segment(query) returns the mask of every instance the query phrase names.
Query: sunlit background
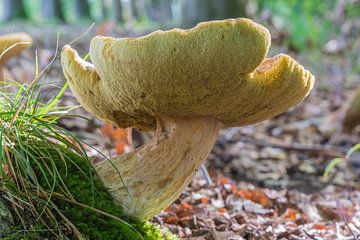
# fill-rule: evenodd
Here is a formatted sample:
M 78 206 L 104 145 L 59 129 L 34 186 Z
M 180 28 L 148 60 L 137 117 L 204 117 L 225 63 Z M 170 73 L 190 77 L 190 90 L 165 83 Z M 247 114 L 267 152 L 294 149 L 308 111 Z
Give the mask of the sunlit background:
M 296 50 L 301 50 L 311 47 L 321 47 L 328 42 L 330 51 L 336 51 L 346 43 L 342 42 L 336 43 L 330 41 L 344 31 L 351 35 L 352 27 L 350 22 L 346 26 L 342 26 L 344 19 L 352 21 L 358 20 L 360 9 L 358 0 L 280 0 L 276 1 L 262 0 L 0 0 L 1 23 L 16 25 L 13 21 L 18 21 L 40 25 L 66 24 L 70 25 L 79 24 L 85 25 L 91 23 L 114 22 L 120 28 L 133 31 L 144 31 L 155 28 L 190 27 L 199 22 L 212 19 L 219 19 L 241 17 L 250 17 L 277 30 L 273 38 Z

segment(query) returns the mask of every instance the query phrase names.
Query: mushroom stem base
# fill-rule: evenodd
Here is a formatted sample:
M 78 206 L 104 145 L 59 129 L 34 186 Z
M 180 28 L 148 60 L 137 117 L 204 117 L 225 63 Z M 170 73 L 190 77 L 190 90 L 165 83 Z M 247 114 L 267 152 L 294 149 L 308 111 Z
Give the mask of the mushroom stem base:
M 130 153 L 125 154 L 110 161 L 105 161 L 95 164 L 95 168 L 97 173 L 112 196 L 117 201 L 124 207 L 124 212 L 133 217 L 140 220 L 146 220 L 155 215 L 175 201 L 190 182 L 202 163 L 207 157 L 211 150 L 215 142 L 221 127 L 221 123 L 211 118 L 174 119 L 162 118 L 158 120 L 156 133 L 153 139 L 148 143 Z

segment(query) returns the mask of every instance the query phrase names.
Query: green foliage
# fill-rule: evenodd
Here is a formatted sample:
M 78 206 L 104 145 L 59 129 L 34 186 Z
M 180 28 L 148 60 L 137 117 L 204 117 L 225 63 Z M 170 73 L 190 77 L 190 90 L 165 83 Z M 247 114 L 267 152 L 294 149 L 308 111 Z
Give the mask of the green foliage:
M 342 161 L 344 160 L 341 158 L 335 158 L 331 160 L 327 165 L 323 174 L 323 177 L 326 179 L 328 179 L 330 174 L 338 164 Z
M 349 149 L 345 157 L 346 158 L 336 158 L 332 159 L 326 167 L 323 176 L 326 180 L 327 179 L 329 178 L 330 174 L 335 168 L 335 167 L 343 161 L 344 161 L 350 158 L 352 154 L 360 150 L 360 142 Z
M 359 151 L 360 149 L 360 143 L 353 146 L 353 147 L 349 149 L 346 155 L 346 157 L 347 159 L 351 157 L 351 155 L 357 151 Z
M 274 24 L 276 28 L 288 32 L 289 36 L 286 43 L 299 50 L 304 50 L 309 47 L 319 47 L 327 41 L 331 35 L 337 34 L 339 30 L 333 27 L 332 21 L 329 16 L 332 11 L 333 11 L 337 1 L 333 0 L 324 1 L 318 0 L 309 1 L 287 0 L 269 1 L 263 0 L 259 0 L 259 7 L 263 10 L 269 10 L 272 15 Z
M 99 179 L 93 179 L 94 171 L 81 142 L 67 130 L 59 127 L 56 123 L 60 117 L 67 115 L 71 108 L 58 106 L 59 100 L 68 85 L 59 88 L 48 84 L 39 84 L 37 77 L 32 85 L 12 83 L 1 83 L 3 89 L 0 93 L 0 197 L 12 202 L 13 210 L 16 214 L 18 227 L 3 239 L 67 239 L 69 229 L 78 237 L 85 237 L 92 239 L 163 239 L 162 234 L 159 229 L 146 222 L 137 222 L 125 216 L 122 212 L 122 208 L 113 201 Z M 47 98 L 39 94 L 45 89 L 51 92 L 52 98 Z M 49 90 L 51 86 L 57 90 Z
M 30 1 L 24 1 L 25 10 L 29 19 L 30 20 L 35 21 L 39 21 L 41 20 L 41 16 L 40 11 L 41 13 L 41 6 L 40 8 L 41 2 L 41 0 L 32 0 Z
M 72 136 L 67 131 L 56 126 L 56 122 L 60 115 L 64 114 L 70 109 L 62 107 L 57 107 L 56 103 L 67 86 L 62 87 L 57 95 L 51 99 L 43 99 L 40 95 L 40 91 L 45 85 L 37 85 L 35 80 L 34 84 L 28 86 L 24 84 L 10 83 L 1 83 L 2 89 L 0 96 L 0 174 L 1 190 L 6 197 L 19 203 L 14 208 L 14 212 L 28 212 L 40 221 L 38 223 L 50 229 L 59 229 L 57 220 L 51 212 L 50 207 L 52 203 L 52 193 L 48 193 L 46 189 L 52 192 L 57 184 L 63 184 L 62 178 L 59 174 L 53 162 L 41 162 L 44 160 L 35 156 L 33 152 L 38 152 L 35 142 L 43 143 L 50 149 L 57 149 L 58 142 L 69 148 L 74 148 L 74 145 L 67 136 Z M 22 224 L 28 223 L 27 219 L 18 214 Z M 62 235 L 59 231 L 55 230 L 50 233 L 57 236 Z M 39 175 L 43 176 L 44 181 L 39 181 Z M 67 188 L 64 184 L 62 187 Z

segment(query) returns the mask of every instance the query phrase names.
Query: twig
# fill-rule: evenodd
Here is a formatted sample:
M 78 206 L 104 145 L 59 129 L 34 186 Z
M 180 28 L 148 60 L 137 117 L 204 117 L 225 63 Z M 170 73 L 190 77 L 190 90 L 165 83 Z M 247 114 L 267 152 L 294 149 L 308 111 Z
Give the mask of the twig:
M 206 180 L 208 186 L 211 186 L 213 183 L 211 177 L 210 177 L 206 168 L 204 164 L 203 163 L 200 167 L 200 170 L 204 179 Z
M 68 202 L 79 206 L 83 208 L 92 210 L 94 212 L 99 214 L 110 218 L 118 221 L 126 225 L 130 228 L 131 228 L 137 233 L 139 237 L 143 240 L 143 238 L 136 228 L 132 225 L 124 220 L 116 216 L 98 209 L 85 204 L 83 204 L 75 200 L 69 199 L 59 194 L 55 193 L 53 193 L 55 197 L 56 197 L 63 200 Z
M 268 147 L 279 148 L 287 150 L 310 152 L 312 152 L 317 153 L 321 155 L 325 155 L 333 157 L 340 157 L 344 159 L 345 155 L 342 150 L 325 147 L 319 144 L 307 145 L 299 143 L 293 143 L 289 144 L 282 141 L 278 139 L 267 136 L 266 135 L 265 139 L 260 140 L 248 135 L 251 139 L 247 138 L 248 139 L 241 138 L 241 141 L 250 143 L 259 146 Z
M 58 209 L 56 205 L 51 202 L 51 204 L 57 211 L 57 212 L 63 219 L 72 229 L 74 233 L 74 234 L 78 239 L 79 240 L 86 240 L 86 239 L 76 227 L 67 217 L 64 216 L 62 212 Z
M 338 240 L 342 240 L 343 238 L 342 233 L 341 235 L 340 227 L 338 222 L 336 222 L 336 235 Z

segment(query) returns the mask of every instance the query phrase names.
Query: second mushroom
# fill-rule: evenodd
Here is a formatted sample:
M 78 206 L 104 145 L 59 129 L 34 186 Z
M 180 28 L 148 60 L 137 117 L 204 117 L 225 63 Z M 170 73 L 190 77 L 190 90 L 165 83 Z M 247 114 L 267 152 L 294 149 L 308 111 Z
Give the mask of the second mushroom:
M 155 215 L 168 206 L 179 196 L 210 152 L 221 128 L 242 126 L 257 123 L 277 115 L 300 102 L 309 93 L 314 83 L 314 77 L 291 57 L 283 54 L 270 58 L 266 58 L 271 42 L 271 36 L 266 28 L 248 19 L 239 18 L 200 23 L 190 30 L 174 29 L 167 31 L 157 31 L 139 38 L 115 38 L 99 36 L 92 39 L 90 46 L 90 58 L 92 63 L 82 60 L 70 46 L 64 46 L 61 57 L 64 74 L 72 91 L 84 108 L 101 119 L 122 128 L 133 127 L 146 131 L 154 131 L 155 135 L 152 140 L 136 150 L 113 159 L 95 164 L 96 172 L 115 200 L 122 206 L 127 214 L 140 220 L 145 220 Z

